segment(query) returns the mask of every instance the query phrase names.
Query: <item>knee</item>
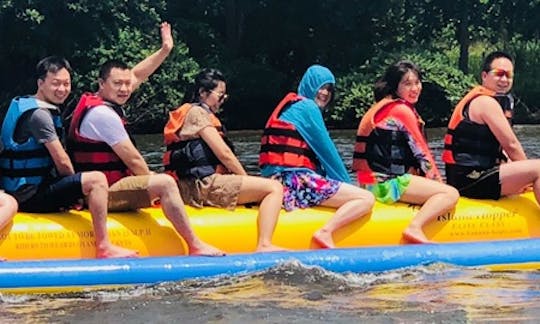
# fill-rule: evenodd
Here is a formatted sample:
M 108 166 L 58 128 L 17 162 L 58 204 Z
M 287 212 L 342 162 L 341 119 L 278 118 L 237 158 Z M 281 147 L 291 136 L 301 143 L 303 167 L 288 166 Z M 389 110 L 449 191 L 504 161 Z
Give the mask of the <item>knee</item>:
M 373 207 L 375 203 L 375 196 L 369 191 L 361 188 L 357 188 L 358 190 L 358 197 L 357 199 L 362 206 L 369 206 L 369 209 Z
M 458 202 L 460 195 L 458 190 L 452 186 L 448 185 L 446 185 L 445 192 L 445 194 L 448 200 L 448 202 L 453 202 L 451 203 L 455 204 Z
M 279 181 L 275 180 L 269 180 L 270 182 L 269 188 L 271 192 L 272 193 L 276 194 L 283 195 L 283 186 Z
M 1 194 L 0 195 L 0 207 L 3 211 L 2 214 L 8 214 L 13 215 L 17 212 L 18 208 L 18 204 L 16 200 L 13 196 L 3 193 Z
M 179 191 L 178 186 L 175 179 L 171 176 L 166 174 L 155 174 L 151 176 L 151 183 L 154 183 L 156 187 L 160 189 L 159 191 L 164 192 Z
M 104 173 L 97 171 L 91 171 L 89 172 L 84 172 L 81 177 L 83 184 L 83 186 L 88 185 L 93 188 L 95 187 L 108 188 L 108 182 L 106 177 Z
M 374 206 L 376 200 L 374 194 L 371 192 L 367 190 L 361 189 L 364 191 L 363 195 L 364 203 L 372 207 Z
M 370 191 L 357 187 L 353 186 L 354 190 L 348 197 L 350 198 L 345 201 L 345 202 L 350 201 L 354 201 L 358 207 L 366 207 L 370 209 L 372 209 L 375 203 L 375 197 Z

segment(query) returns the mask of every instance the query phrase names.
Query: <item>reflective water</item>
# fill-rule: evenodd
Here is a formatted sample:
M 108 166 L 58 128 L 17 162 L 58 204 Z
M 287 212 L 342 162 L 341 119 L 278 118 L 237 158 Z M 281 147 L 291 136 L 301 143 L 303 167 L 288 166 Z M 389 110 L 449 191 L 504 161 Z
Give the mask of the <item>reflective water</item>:
M 379 323 L 471 323 L 486 322 L 537 323 L 540 315 L 540 271 L 494 272 L 483 269 L 461 268 L 450 265 L 439 264 L 374 274 L 338 274 L 315 268 L 308 268 L 296 263 L 288 263 L 276 268 L 250 275 L 188 281 L 105 291 L 82 292 L 58 295 L 0 295 L 0 323 L 115 323 L 121 321 L 128 323 L 326 323 L 374 322 Z M 258 141 L 261 132 L 236 132 L 231 134 L 242 162 L 250 173 L 257 173 Z M 161 157 L 161 135 L 150 135 L 137 138 L 139 145 L 154 170 L 159 170 Z M 539 157 L 540 151 L 538 140 L 540 126 L 517 126 L 516 131 L 523 143 L 529 157 Z M 332 134 L 345 161 L 350 164 L 354 137 L 354 131 L 337 131 Z M 442 146 L 442 128 L 428 131 L 431 146 L 439 157 Z
M 375 274 L 335 274 L 316 268 L 307 268 L 297 264 L 286 264 L 276 268 L 251 275 L 162 284 L 154 286 L 108 291 L 38 296 L 1 296 L 0 319 L 2 323 L 115 323 L 119 321 L 134 323 L 320 323 L 334 322 L 345 323 L 364 321 L 387 323 L 424 323 L 443 322 L 458 323 L 481 322 L 536 322 L 540 312 L 540 272 L 492 272 L 482 269 L 466 269 L 440 264 Z
M 236 152 L 240 160 L 248 172 L 253 175 L 259 174 L 259 169 L 257 165 L 260 145 L 260 137 L 263 131 L 238 131 L 228 133 L 234 143 Z M 157 134 L 155 135 L 146 135 L 137 137 L 137 142 L 146 159 L 153 170 L 160 171 L 161 167 L 162 152 L 164 151 L 161 135 Z M 536 158 L 540 157 L 540 142 L 537 140 L 540 135 L 540 126 L 532 125 L 519 125 L 514 127 L 515 131 L 523 146 L 529 158 Z M 331 135 L 339 151 L 349 170 L 352 162 L 352 157 L 355 134 L 355 130 L 333 130 Z M 440 159 L 441 152 L 443 148 L 443 143 L 442 139 L 447 128 L 433 128 L 427 130 L 427 136 L 429 140 L 429 145 L 436 159 L 439 169 L 444 173 L 444 166 Z

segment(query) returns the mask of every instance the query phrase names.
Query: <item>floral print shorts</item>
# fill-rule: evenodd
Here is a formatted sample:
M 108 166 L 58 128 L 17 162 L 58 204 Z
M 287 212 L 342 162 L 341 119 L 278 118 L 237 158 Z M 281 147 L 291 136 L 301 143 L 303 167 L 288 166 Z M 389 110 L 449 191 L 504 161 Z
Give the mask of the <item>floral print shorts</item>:
M 298 208 L 306 208 L 319 205 L 324 201 L 336 194 L 342 182 L 327 178 L 311 171 L 305 170 L 307 171 L 284 171 L 271 177 L 281 182 L 284 187 L 283 207 L 288 211 Z

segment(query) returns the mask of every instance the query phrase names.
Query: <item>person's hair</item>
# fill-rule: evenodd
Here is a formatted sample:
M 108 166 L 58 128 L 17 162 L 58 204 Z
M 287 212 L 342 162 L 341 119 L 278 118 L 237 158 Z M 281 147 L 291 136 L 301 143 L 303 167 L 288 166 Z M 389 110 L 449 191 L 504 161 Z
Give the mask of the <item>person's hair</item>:
M 405 60 L 401 60 L 387 68 L 383 76 L 378 80 L 376 82 L 374 86 L 374 92 L 375 100 L 379 101 L 391 94 L 392 98 L 398 98 L 397 91 L 398 87 L 401 80 L 404 75 L 411 71 L 415 73 L 418 77 L 421 82 L 422 80 L 422 74 L 418 66 L 410 61 Z
M 205 68 L 197 74 L 191 87 L 185 92 L 184 97 L 182 103 L 191 103 L 198 102 L 200 95 L 201 90 L 208 92 L 214 89 L 218 86 L 219 81 L 226 82 L 225 78 L 219 70 L 211 68 Z
M 494 60 L 500 58 L 505 58 L 509 60 L 514 64 L 514 62 L 513 57 L 509 54 L 505 52 L 501 51 L 494 51 L 487 55 L 484 60 L 482 67 L 482 71 L 485 72 L 489 72 L 491 69 L 491 65 Z
M 117 68 L 122 70 L 126 70 L 130 67 L 125 63 L 119 60 L 109 60 L 102 64 L 99 71 L 99 78 L 102 80 L 106 80 L 110 75 L 110 73 L 113 68 Z
M 56 73 L 64 68 L 71 74 L 72 70 L 70 64 L 65 58 L 57 56 L 48 56 L 39 61 L 36 66 L 36 78 L 39 79 L 44 80 L 49 72 L 52 73 Z

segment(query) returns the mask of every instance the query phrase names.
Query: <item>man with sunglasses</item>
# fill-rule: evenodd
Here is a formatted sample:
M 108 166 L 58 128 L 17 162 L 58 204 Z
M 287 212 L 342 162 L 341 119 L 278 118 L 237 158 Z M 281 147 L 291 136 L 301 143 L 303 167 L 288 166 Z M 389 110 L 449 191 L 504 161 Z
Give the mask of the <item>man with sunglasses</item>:
M 125 63 L 115 60 L 104 63 L 99 72 L 99 88 L 97 93 L 84 93 L 74 111 L 70 126 L 67 145 L 73 158 L 75 168 L 80 171 L 97 170 L 104 172 L 110 186 L 108 210 L 113 211 L 131 210 L 152 206 L 159 200 L 164 213 L 187 244 L 190 255 L 205 255 L 214 256 L 223 255 L 223 252 L 199 239 L 191 228 L 184 204 L 174 178 L 165 174 L 156 174 L 151 172 L 145 160 L 135 146 L 125 127 L 125 118 L 122 107 L 129 99 L 133 90 L 137 88 L 158 68 L 171 52 L 173 45 L 171 26 L 165 22 L 161 26 L 162 47 L 130 69 Z
M 482 84 L 469 92 L 457 105 L 450 120 L 447 133 L 444 142 L 444 149 L 442 157 L 446 167 L 447 182 L 458 189 L 462 196 L 481 199 L 498 199 L 503 196 L 521 193 L 526 188 L 532 185 L 536 199 L 540 204 L 540 160 L 528 160 L 526 155 L 509 122 L 508 112 L 512 110 L 513 101 L 509 94 L 513 84 L 514 68 L 513 59 L 509 54 L 497 51 L 489 54 L 484 61 L 481 74 Z

